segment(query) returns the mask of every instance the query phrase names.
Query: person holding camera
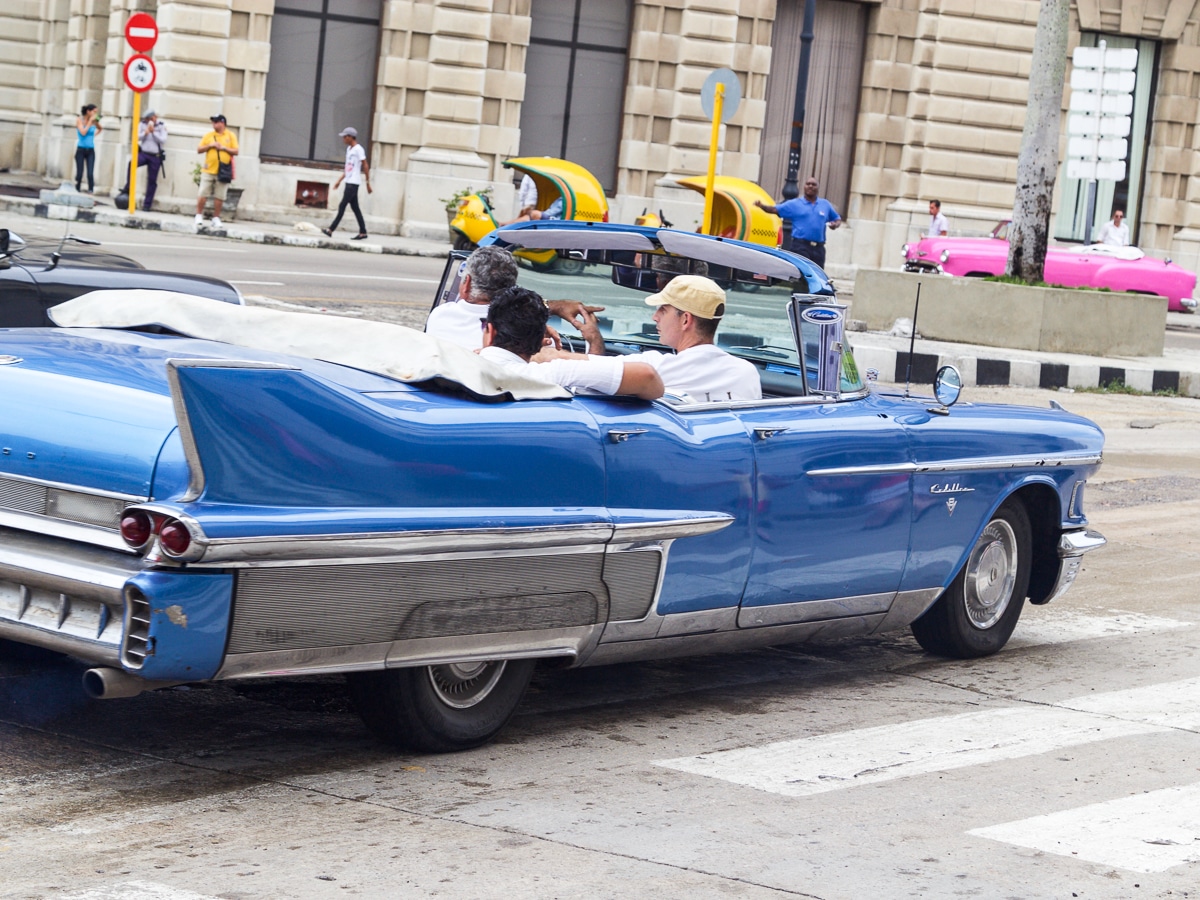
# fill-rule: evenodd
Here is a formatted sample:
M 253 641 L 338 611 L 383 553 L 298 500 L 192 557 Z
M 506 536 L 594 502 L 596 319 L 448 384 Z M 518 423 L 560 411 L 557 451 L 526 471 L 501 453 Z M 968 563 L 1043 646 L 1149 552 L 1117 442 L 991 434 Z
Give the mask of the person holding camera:
M 214 197 L 214 211 L 210 226 L 218 229 L 222 227 L 220 215 L 229 184 L 233 179 L 233 158 L 239 151 L 236 136 L 227 129 L 227 123 L 224 114 L 210 117 L 214 129 L 202 137 L 197 149 L 198 153 L 206 154 L 202 170 L 194 224 L 198 227 L 204 224 L 203 212 L 208 196 Z
M 168 135 L 166 126 L 152 109 L 142 117 L 139 127 L 139 142 L 138 165 L 147 167 L 147 181 L 142 209 L 149 211 L 153 202 L 161 169 L 165 160 L 165 143 Z

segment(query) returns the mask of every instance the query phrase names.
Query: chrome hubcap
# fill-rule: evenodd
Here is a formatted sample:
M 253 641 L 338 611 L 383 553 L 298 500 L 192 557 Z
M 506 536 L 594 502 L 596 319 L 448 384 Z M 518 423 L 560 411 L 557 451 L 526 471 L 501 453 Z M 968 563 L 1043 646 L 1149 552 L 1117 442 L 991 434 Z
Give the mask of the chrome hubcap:
M 506 668 L 506 661 L 472 663 L 454 663 L 427 667 L 427 672 L 434 691 L 440 701 L 453 708 L 468 709 L 483 701 L 492 692 Z
M 1010 525 L 1001 518 L 989 523 L 971 553 L 967 562 L 965 584 L 965 600 L 967 616 L 975 627 L 985 629 L 992 627 L 1001 618 L 1011 602 L 1018 566 L 1016 537 Z

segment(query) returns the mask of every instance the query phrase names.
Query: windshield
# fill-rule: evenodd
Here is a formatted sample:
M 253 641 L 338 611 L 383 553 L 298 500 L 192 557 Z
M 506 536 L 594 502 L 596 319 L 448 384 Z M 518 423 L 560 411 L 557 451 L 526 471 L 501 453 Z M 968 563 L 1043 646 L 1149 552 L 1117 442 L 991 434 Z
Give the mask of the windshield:
M 787 313 L 787 304 L 797 287 L 791 282 L 663 254 L 622 253 L 590 254 L 588 260 L 558 257 L 543 252 L 543 261 L 530 261 L 528 251 L 517 251 L 521 266 L 519 284 L 539 293 L 545 300 L 574 300 L 605 308 L 596 315 L 609 352 L 628 353 L 651 349 L 670 351 L 660 343 L 653 317 L 656 308 L 645 300 L 678 273 L 706 274 L 726 290 L 726 312 L 716 334 L 717 346 L 758 365 L 766 395 L 796 395 L 816 390 L 817 358 L 814 345 L 804 364 L 807 386 L 800 380 L 801 362 Z M 841 390 L 851 392 L 863 389 L 847 342 L 843 356 Z M 572 325 L 557 318 L 550 322 L 575 349 L 584 350 L 584 341 Z M 805 344 L 813 343 L 813 338 L 805 333 Z

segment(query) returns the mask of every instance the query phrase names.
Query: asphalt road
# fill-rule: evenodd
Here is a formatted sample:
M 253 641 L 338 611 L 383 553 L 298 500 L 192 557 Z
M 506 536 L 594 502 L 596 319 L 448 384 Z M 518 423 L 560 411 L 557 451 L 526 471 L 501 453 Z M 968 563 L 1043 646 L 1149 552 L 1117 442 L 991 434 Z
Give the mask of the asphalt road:
M 122 229 L 84 223 L 71 223 L 71 233 L 101 241 L 104 248 L 134 258 L 147 267 L 222 278 L 235 284 L 250 302 L 276 306 L 325 309 L 345 315 L 365 315 L 402 324 L 422 327 L 446 261 L 440 259 L 315 249 L 287 246 L 245 243 L 198 235 Z M 20 233 L 55 238 L 62 237 L 64 226 L 61 222 L 29 218 L 20 220 Z
M 179 688 L 106 703 L 84 701 L 78 686 L 81 664 L 57 657 L 0 650 L 0 897 L 89 900 L 201 900 L 205 898 L 448 897 L 1188 898 L 1200 896 L 1200 630 L 1195 588 L 1200 556 L 1188 533 L 1200 510 L 1200 400 L 1007 389 L 968 389 L 967 398 L 1046 405 L 1052 398 L 1101 422 L 1108 435 L 1105 466 L 1087 489 L 1085 509 L 1111 545 L 1089 556 L 1072 593 L 1049 607 L 1027 608 L 1008 648 L 993 658 L 959 663 L 930 657 L 905 633 L 688 660 L 542 673 L 500 741 L 480 750 L 448 756 L 400 756 L 375 743 L 355 717 L 336 677 Z

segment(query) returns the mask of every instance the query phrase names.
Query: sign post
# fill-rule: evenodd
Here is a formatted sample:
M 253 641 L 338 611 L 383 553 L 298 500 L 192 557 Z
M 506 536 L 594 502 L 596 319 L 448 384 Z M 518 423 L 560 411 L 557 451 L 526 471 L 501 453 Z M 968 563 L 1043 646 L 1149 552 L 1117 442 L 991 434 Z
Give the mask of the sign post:
M 1127 136 L 1130 132 L 1138 50 L 1134 49 L 1108 49 L 1106 41 L 1100 41 L 1097 48 L 1078 47 L 1074 50 L 1068 123 L 1067 177 L 1089 180 L 1085 220 L 1084 243 L 1090 243 L 1095 210 L 1098 180 L 1122 181 L 1126 178 Z
M 136 211 L 137 177 L 142 94 L 153 86 L 156 78 L 156 68 L 152 59 L 144 54 L 152 48 L 158 39 L 158 27 L 153 17 L 145 13 L 137 13 L 128 20 L 125 27 L 126 40 L 135 52 L 126 62 L 124 68 L 124 79 L 126 84 L 134 93 L 128 204 L 128 213 L 132 215 Z
M 701 90 L 701 105 L 705 114 L 713 120 L 710 143 L 701 233 L 707 234 L 711 232 L 714 186 L 721 124 L 729 120 L 736 112 L 741 100 L 741 86 L 736 73 L 726 67 L 713 72 L 707 77 Z

